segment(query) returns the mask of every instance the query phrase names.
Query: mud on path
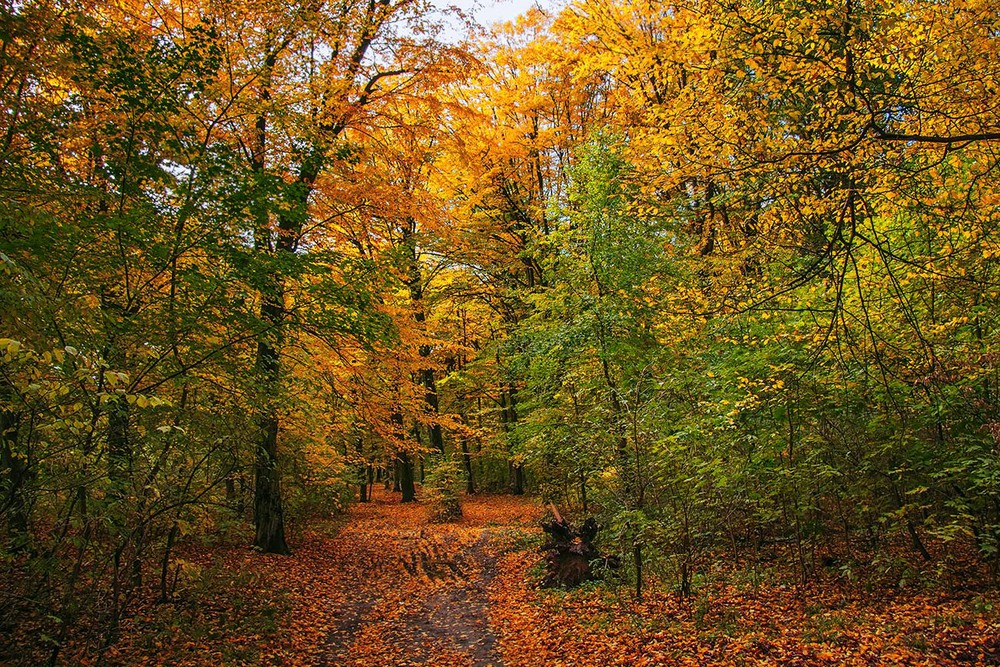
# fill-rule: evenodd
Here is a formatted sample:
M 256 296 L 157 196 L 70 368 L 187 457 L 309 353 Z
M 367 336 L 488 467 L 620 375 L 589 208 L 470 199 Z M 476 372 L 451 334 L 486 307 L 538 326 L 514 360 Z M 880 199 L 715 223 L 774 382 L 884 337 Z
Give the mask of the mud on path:
M 487 588 L 496 574 L 497 555 L 510 548 L 514 540 L 535 528 L 541 509 L 526 499 L 494 496 L 463 497 L 463 520 L 450 524 L 429 523 L 426 509 L 418 504 L 401 505 L 391 493 L 377 491 L 373 502 L 353 505 L 347 522 L 334 539 L 338 568 L 331 620 L 318 663 L 329 666 L 374 665 L 387 666 L 430 665 L 446 667 L 501 667 L 503 663 L 490 625 Z

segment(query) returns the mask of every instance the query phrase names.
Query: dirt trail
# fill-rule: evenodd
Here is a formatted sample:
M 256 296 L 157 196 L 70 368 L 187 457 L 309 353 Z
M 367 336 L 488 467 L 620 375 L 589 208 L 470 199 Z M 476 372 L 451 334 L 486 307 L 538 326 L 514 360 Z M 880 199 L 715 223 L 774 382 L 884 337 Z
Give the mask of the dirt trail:
M 489 607 L 487 588 L 496 573 L 496 555 L 510 546 L 512 539 L 535 527 L 540 508 L 525 499 L 502 497 L 467 497 L 463 503 L 464 519 L 452 524 L 430 524 L 426 511 L 421 505 L 400 505 L 390 493 L 377 492 L 372 503 L 353 505 L 348 521 L 335 538 L 340 568 L 333 623 L 319 664 L 333 666 L 346 665 L 500 667 L 504 664 L 488 621 Z

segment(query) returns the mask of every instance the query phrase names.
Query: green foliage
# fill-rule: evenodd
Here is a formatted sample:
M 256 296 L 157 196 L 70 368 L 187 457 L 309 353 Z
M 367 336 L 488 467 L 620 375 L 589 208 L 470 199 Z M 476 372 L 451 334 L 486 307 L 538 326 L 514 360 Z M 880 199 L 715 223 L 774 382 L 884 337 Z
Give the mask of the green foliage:
M 821 281 L 805 282 L 761 301 L 739 290 L 767 292 L 810 262 L 807 248 L 768 249 L 769 254 L 720 256 L 704 252 L 704 239 L 689 231 L 706 214 L 689 190 L 649 202 L 624 156 L 628 140 L 600 134 L 577 150 L 567 197 L 550 207 L 556 228 L 539 242 L 551 280 L 545 290 L 531 296 L 532 312 L 518 329 L 512 367 L 525 386 L 521 420 L 510 437 L 529 464 L 544 496 L 579 506 L 586 492 L 626 556 L 638 545 L 645 550 L 644 566 L 675 577 L 685 589 L 709 552 L 721 548 L 763 559 L 782 543 L 804 579 L 813 576 L 818 546 L 839 534 L 843 550 L 883 550 L 890 541 L 906 539 L 919 561 L 933 538 L 944 551 L 972 541 L 986 561 L 996 557 L 996 460 L 991 417 L 984 412 L 995 378 L 969 366 L 967 358 L 993 348 L 996 328 L 991 315 L 976 309 L 974 320 L 958 313 L 986 297 L 964 291 L 960 282 L 936 287 L 932 275 L 900 277 L 901 268 L 890 262 L 884 246 L 850 249 L 846 264 Z M 891 259 L 912 267 L 938 261 L 934 227 L 944 224 L 922 209 L 871 222 L 880 242 L 897 249 Z M 725 194 L 709 194 L 713 207 L 726 205 Z M 935 289 L 933 302 L 919 295 Z
M 7 586 L 0 587 L 0 626 L 37 616 L 54 663 L 77 630 L 89 629 L 93 646 L 113 643 L 119 622 L 143 595 L 171 596 L 170 585 L 154 591 L 177 546 L 252 516 L 261 411 L 276 404 L 298 419 L 280 435 L 289 448 L 277 463 L 291 495 L 290 512 L 305 514 L 344 508 L 347 488 L 329 429 L 330 377 L 287 370 L 268 388 L 254 371 L 259 341 L 288 341 L 290 358 L 310 343 L 330 346 L 392 339 L 391 324 L 374 296 L 387 282 L 370 261 L 315 242 L 282 254 L 263 251 L 279 236 L 272 224 L 281 212 L 304 219 L 308 194 L 301 183 L 284 178 L 283 156 L 255 171 L 249 162 L 239 118 L 254 116 L 252 87 L 223 85 L 228 75 L 252 78 L 211 21 L 187 25 L 180 35 L 169 22 L 144 31 L 142 22 L 115 20 L 116 10 L 71 10 L 31 1 L 0 11 L 5 79 L 0 86 L 4 141 L 0 158 L 5 176 L 0 205 L 0 561 Z M 278 276 L 287 282 L 279 321 L 262 317 L 261 294 Z M 288 152 L 297 163 L 320 158 L 297 149 Z M 25 661 L 34 661 L 36 646 L 24 648 Z
M 441 522 L 451 521 L 460 518 L 462 514 L 460 500 L 460 494 L 465 484 L 465 474 L 460 463 L 455 459 L 447 457 L 441 457 L 431 461 L 422 487 L 425 501 L 430 511 L 433 520 Z

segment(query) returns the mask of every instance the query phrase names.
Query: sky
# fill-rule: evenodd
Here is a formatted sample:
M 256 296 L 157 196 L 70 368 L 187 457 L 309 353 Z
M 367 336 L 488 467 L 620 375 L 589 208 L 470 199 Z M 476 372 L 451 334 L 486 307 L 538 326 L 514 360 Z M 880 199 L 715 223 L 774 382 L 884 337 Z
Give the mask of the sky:
M 440 8 L 448 6 L 455 6 L 470 14 L 476 21 L 485 27 L 498 23 L 512 20 L 536 4 L 544 8 L 549 8 L 553 5 L 555 0 L 437 0 L 436 5 Z M 457 40 L 461 38 L 461 31 L 452 29 L 445 32 Z
M 470 12 L 479 23 L 485 26 L 489 26 L 495 23 L 510 20 L 523 13 L 536 3 L 536 0 L 454 0 L 450 3 Z

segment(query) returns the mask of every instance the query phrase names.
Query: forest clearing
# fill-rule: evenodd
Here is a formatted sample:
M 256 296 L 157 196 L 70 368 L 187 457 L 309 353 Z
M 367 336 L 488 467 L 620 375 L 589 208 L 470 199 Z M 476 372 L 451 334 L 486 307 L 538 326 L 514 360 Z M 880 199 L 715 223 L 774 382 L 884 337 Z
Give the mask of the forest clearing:
M 482 27 L 475 3 L 422 0 L 0 0 L 0 665 L 202 665 L 1000 665 L 1000 0 L 577 0 L 511 7 L 510 21 Z

